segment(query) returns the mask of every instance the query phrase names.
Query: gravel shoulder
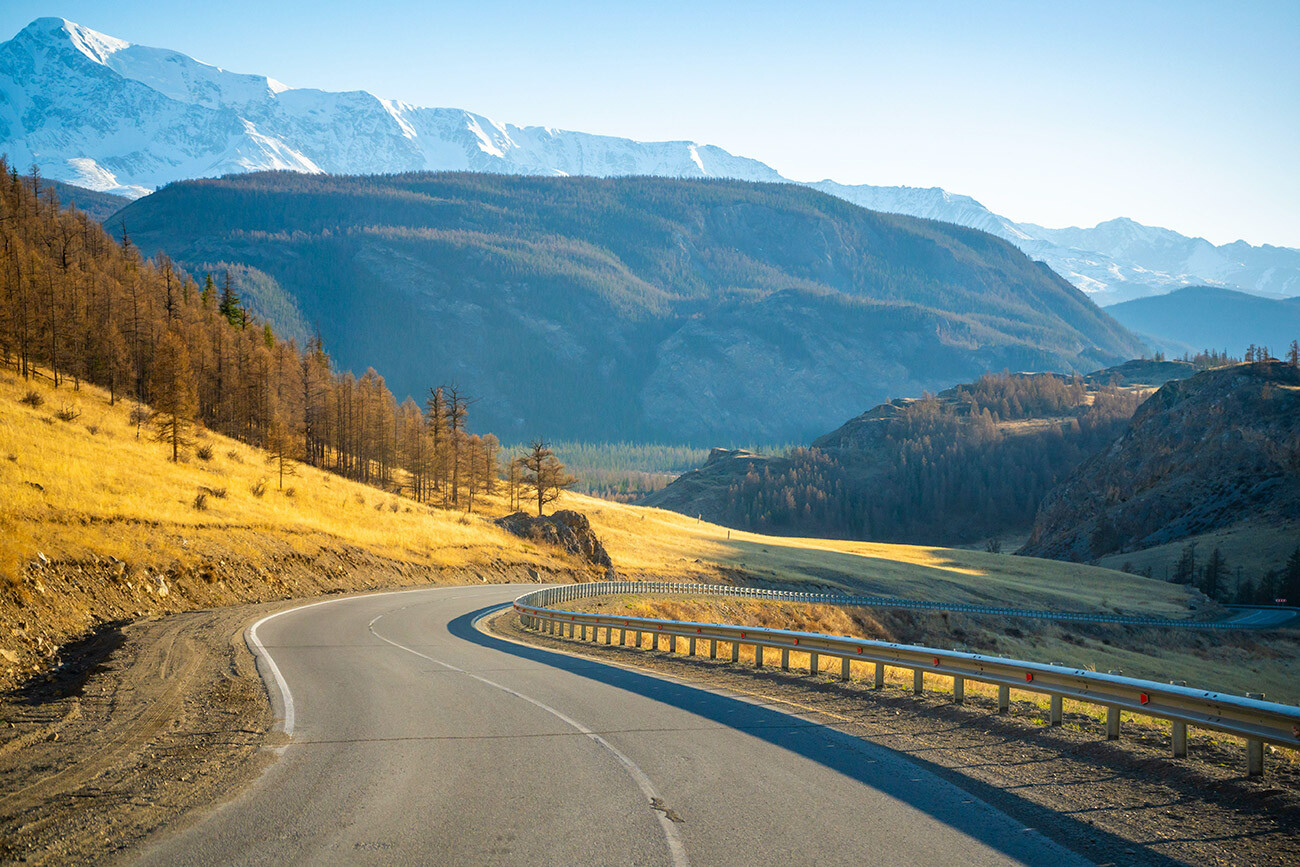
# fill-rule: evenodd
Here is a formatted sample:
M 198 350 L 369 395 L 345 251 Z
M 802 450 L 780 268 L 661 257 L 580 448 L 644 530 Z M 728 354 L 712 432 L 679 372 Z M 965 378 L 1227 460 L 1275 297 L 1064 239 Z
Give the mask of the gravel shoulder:
M 1082 714 L 1067 715 L 1065 727 L 1049 728 L 1038 707 L 1027 702 L 1013 702 L 1011 715 L 997 715 L 994 702 L 969 696 L 964 706 L 897 688 L 873 689 L 868 685 L 769 669 L 759 671 L 727 662 L 553 638 L 522 629 L 513 611 L 490 618 L 486 627 L 502 637 L 642 669 L 677 680 L 758 700 L 900 752 L 1099 864 L 1216 864 L 1292 865 L 1300 863 L 1300 772 L 1295 761 L 1272 760 L 1262 778 L 1245 778 L 1241 746 L 1209 737 L 1195 738 L 1190 759 L 1176 761 L 1168 757 L 1168 735 L 1156 727 L 1126 723 L 1122 741 L 1108 743 L 1097 720 Z
M 162 825 L 181 826 L 251 783 L 275 754 L 265 749 L 273 721 L 265 690 L 243 638 L 245 626 L 269 612 L 298 603 L 283 602 L 184 613 L 106 626 L 62 652 L 68 661 L 50 674 L 32 679 L 0 700 L 0 850 L 0 862 L 78 864 L 114 862 Z

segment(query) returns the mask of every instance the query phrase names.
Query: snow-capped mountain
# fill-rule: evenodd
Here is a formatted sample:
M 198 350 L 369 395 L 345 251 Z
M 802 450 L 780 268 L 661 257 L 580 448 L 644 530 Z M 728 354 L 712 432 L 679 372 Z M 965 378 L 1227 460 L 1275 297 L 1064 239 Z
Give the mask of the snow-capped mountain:
M 770 165 L 689 141 L 653 142 L 502 123 L 461 109 L 420 107 L 358 91 L 340 93 L 290 87 L 265 76 L 233 73 L 170 50 L 132 44 L 59 18 L 38 19 L 0 47 L 0 150 L 20 169 L 34 164 L 48 177 L 96 190 L 138 197 L 174 180 L 270 169 L 347 174 L 386 173 L 419 170 L 465 170 L 525 174 L 612 176 L 636 174 L 785 181 Z M 1000 217 L 971 198 L 938 189 L 839 184 L 827 179 L 809 186 L 872 209 L 931 218 L 985 230 L 1010 240 L 1106 304 L 1201 283 L 1279 296 L 1300 294 L 1300 250 L 1237 243 L 1223 246 L 1125 220 L 1110 221 L 1091 229 L 1049 229 Z

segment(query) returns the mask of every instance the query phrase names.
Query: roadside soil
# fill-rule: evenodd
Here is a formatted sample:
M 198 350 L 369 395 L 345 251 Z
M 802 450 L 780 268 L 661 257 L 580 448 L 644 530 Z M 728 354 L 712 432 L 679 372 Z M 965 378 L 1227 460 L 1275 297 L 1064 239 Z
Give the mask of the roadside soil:
M 33 678 L 0 699 L 0 791 L 0 862 L 81 864 L 111 862 L 161 825 L 231 796 L 256 777 L 273 754 L 262 749 L 273 721 L 264 688 L 242 637 L 244 626 L 285 603 L 191 612 L 106 626 L 62 651 L 68 661 L 50 675 Z
M 251 783 L 274 757 L 277 737 L 266 690 L 243 636 L 248 625 L 274 611 L 291 608 L 314 597 L 416 586 L 530 580 L 527 570 L 423 570 L 419 576 L 359 568 L 345 577 L 316 575 L 317 588 L 285 576 L 268 589 L 274 601 L 127 619 L 103 624 L 72 643 L 50 650 L 58 666 L 33 674 L 0 697 L 0 864 L 96 864 L 121 862 L 152 833 L 166 825 L 169 831 L 186 827 Z M 280 597 L 289 586 L 299 593 Z
M 965 706 L 891 686 L 877 691 L 867 684 L 766 668 L 760 671 L 726 661 L 554 638 L 523 629 L 513 611 L 505 611 L 486 624 L 502 637 L 629 666 L 761 702 L 900 752 L 1093 861 L 1101 864 L 1290 865 L 1300 864 L 1300 766 L 1275 754 L 1267 755 L 1264 777 L 1244 777 L 1244 752 L 1239 744 L 1207 737 L 1194 738 L 1189 759 L 1170 759 L 1168 734 L 1152 726 L 1126 722 L 1121 742 L 1106 742 L 1103 724 L 1087 714 L 1066 714 L 1066 726 L 1051 728 L 1037 704 L 1013 701 L 1010 715 L 997 715 L 995 700 L 968 694 Z

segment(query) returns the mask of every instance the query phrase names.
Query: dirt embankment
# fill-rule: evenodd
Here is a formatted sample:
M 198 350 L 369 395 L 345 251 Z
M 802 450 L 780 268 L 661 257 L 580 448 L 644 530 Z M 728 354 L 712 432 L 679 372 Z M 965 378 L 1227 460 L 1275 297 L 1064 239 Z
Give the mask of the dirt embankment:
M 1121 742 L 1106 741 L 1102 721 L 1067 705 L 1065 727 L 1049 727 L 1045 708 L 1015 692 L 1010 715 L 996 714 L 996 699 L 968 689 L 964 706 L 937 692 L 913 697 L 909 676 L 875 691 L 864 671 L 851 683 L 768 667 L 762 670 L 731 664 L 721 651 L 719 660 L 567 640 L 523 630 L 512 611 L 494 618 L 490 627 L 503 636 L 647 670 L 780 706 L 804 717 L 900 752 L 1097 863 L 1133 865 L 1293 865 L 1300 862 L 1300 764 L 1272 755 L 1263 778 L 1245 778 L 1242 746 L 1210 736 L 1194 737 L 1190 759 L 1170 760 L 1168 732 L 1126 718 Z
M 272 719 L 265 689 L 243 640 L 245 627 L 265 614 L 298 604 L 297 599 L 328 594 L 435 584 L 537 580 L 538 572 L 526 568 L 418 569 L 351 549 L 338 549 L 299 559 L 287 556 L 276 572 L 238 561 L 215 561 L 189 573 L 123 572 L 110 561 L 48 564 L 32 571 L 24 604 L 0 607 L 0 616 L 15 617 L 36 651 L 22 661 L 26 679 L 0 697 L 0 859 L 0 863 L 89 864 L 122 858 L 162 824 L 177 829 L 232 796 L 257 776 L 272 754 L 266 750 Z M 99 626 L 60 647 L 61 637 L 96 622 Z
M 190 566 L 175 561 L 170 567 L 134 566 L 110 557 L 92 557 L 78 561 L 53 561 L 41 557 L 26 566 L 17 582 L 0 582 L 0 689 L 15 687 L 25 679 L 40 676 L 62 664 L 62 647 L 102 625 L 186 611 L 397 586 L 507 580 L 569 580 L 568 575 L 492 560 L 472 567 L 436 568 L 379 556 L 360 547 L 342 544 L 306 547 L 268 536 L 257 540 L 257 561 L 212 552 L 196 558 Z

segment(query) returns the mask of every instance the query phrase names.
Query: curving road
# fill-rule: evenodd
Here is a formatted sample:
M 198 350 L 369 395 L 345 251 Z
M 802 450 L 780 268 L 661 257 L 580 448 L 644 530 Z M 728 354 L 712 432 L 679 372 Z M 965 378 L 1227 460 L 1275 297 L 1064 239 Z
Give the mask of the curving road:
M 255 638 L 264 647 L 263 670 L 274 696 L 282 683 L 290 699 L 277 707 L 293 737 L 279 758 L 253 786 L 188 830 L 165 837 L 139 854 L 141 864 L 289 863 L 576 864 L 1049 864 L 1060 867 L 1086 862 L 976 797 L 888 750 L 762 705 L 610 665 L 494 638 L 473 627 L 477 616 L 530 588 L 492 586 L 419 590 L 334 600 L 290 610 L 260 623 Z

